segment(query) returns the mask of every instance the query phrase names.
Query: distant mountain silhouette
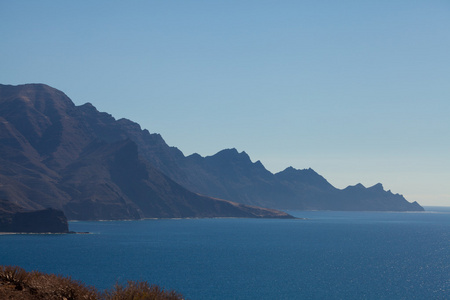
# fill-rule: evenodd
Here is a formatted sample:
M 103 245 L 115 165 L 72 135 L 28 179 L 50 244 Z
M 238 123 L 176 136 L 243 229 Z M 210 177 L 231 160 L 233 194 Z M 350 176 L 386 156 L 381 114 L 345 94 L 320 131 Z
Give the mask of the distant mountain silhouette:
M 0 198 L 8 201 L 0 203 L 0 208 L 10 202 L 25 210 L 37 210 L 50 207 L 62 210 L 69 219 L 124 219 L 190 217 L 274 217 L 289 218 L 288 214 L 274 210 L 248 206 L 225 200 L 215 199 L 189 191 L 172 180 L 139 156 L 138 147 L 134 141 L 122 133 L 122 122 L 129 126 L 129 121 L 118 121 L 115 127 L 107 128 L 101 122 L 102 118 L 112 118 L 104 113 L 90 119 L 83 111 L 90 105 L 85 105 L 83 109 L 75 106 L 65 94 L 48 86 L 39 84 L 31 84 L 16 86 L 0 85 Z
M 300 170 L 289 168 L 274 175 L 265 169 L 260 161 L 253 163 L 245 152 L 240 153 L 235 149 L 226 149 L 212 156 L 205 157 L 195 154 L 186 157 L 178 148 L 168 146 L 159 134 L 151 134 L 132 121 L 125 119 L 116 120 L 111 115 L 98 111 L 90 102 L 77 107 L 61 92 L 45 85 L 32 85 L 10 86 L 0 85 L 0 199 L 6 199 L 27 209 L 39 209 L 47 207 L 62 209 L 69 219 L 109 219 L 165 217 L 207 217 L 230 216 L 253 217 L 288 217 L 274 210 L 264 210 L 252 206 L 283 209 L 332 210 L 378 210 L 407 211 L 424 210 L 419 204 L 406 201 L 403 196 L 384 191 L 381 185 L 368 188 L 359 185 L 341 190 L 334 187 L 312 169 Z
M 274 174 L 265 169 L 259 161 L 253 163 L 245 152 L 240 153 L 235 149 L 226 149 L 212 156 L 202 157 L 196 154 L 181 158 L 178 154 L 167 161 L 165 165 L 159 161 L 161 170 L 176 181 L 191 190 L 197 192 L 242 203 L 280 209 L 299 210 L 336 210 L 359 211 L 420 211 L 424 209 L 417 203 L 410 203 L 402 196 L 384 190 L 381 184 L 366 188 L 360 184 L 342 190 L 334 187 L 324 178 L 311 169 L 298 170 L 290 167 L 281 172 Z M 141 152 L 151 163 L 153 156 L 160 161 L 161 157 L 156 154 Z M 167 153 L 175 153 L 172 149 Z M 178 165 L 178 169 L 173 167 Z
M 253 163 L 248 155 L 244 152 L 239 153 L 236 149 L 225 149 L 212 156 L 202 157 L 196 153 L 187 157 L 177 148 L 168 146 L 159 134 L 151 134 L 146 130 L 142 130 L 138 124 L 125 119 L 116 120 L 110 115 L 98 112 L 91 104 L 86 104 L 79 107 L 85 116 L 95 124 L 96 133 L 104 139 L 112 141 L 122 138 L 128 138 L 137 143 L 141 156 L 173 180 L 194 192 L 223 199 L 227 199 L 241 203 L 271 208 L 297 210 L 400 211 L 420 211 L 424 209 L 416 202 L 410 203 L 402 196 L 384 190 L 381 184 L 366 188 L 359 184 L 355 188 L 350 186 L 343 190 L 335 188 L 324 178 L 311 169 L 299 170 L 290 167 L 281 172 L 274 174 L 267 170 L 260 161 Z

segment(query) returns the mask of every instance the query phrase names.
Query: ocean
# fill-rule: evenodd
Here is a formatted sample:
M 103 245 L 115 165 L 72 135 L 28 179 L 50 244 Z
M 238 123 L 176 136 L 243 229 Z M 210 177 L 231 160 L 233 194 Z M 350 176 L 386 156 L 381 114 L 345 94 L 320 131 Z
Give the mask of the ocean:
M 65 275 L 101 289 L 112 287 L 116 282 L 124 283 L 128 280 L 145 280 L 169 289 L 174 289 L 189 299 L 450 299 L 450 208 L 428 207 L 426 212 L 413 213 L 373 212 L 288 211 L 300 219 L 291 220 L 275 219 L 172 219 L 125 221 L 69 222 L 70 230 L 91 234 L 49 235 L 0 235 L 0 265 L 18 265 L 29 271 L 34 270 Z

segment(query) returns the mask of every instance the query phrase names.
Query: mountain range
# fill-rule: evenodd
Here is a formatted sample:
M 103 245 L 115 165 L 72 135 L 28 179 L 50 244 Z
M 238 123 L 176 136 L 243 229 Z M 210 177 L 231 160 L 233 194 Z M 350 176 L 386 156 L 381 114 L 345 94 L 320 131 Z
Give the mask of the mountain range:
M 424 210 L 417 202 L 410 203 L 402 196 L 384 190 L 381 184 L 366 188 L 360 184 L 340 190 L 334 187 L 312 169 L 298 170 L 290 167 L 281 172 L 274 174 L 267 170 L 261 162 L 252 162 L 248 155 L 235 149 L 225 149 L 212 156 L 203 157 L 197 154 L 186 156 L 177 148 L 168 146 L 159 134 L 152 134 L 138 124 L 126 119 L 117 120 L 108 113 L 100 112 L 90 103 L 77 106 L 62 92 L 43 84 L 0 85 L 0 198 L 26 210 L 37 210 L 51 207 L 63 211 L 68 219 L 77 220 L 207 217 L 268 217 L 287 218 L 291 216 L 276 209 L 317 210 L 350 210 L 413 211 Z

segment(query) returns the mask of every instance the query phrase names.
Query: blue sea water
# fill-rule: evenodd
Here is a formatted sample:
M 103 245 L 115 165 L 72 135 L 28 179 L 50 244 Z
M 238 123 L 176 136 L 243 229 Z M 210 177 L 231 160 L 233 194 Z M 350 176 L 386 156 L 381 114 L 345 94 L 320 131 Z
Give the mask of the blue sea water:
M 129 280 L 145 280 L 179 292 L 189 299 L 450 299 L 450 208 L 429 208 L 428 212 L 418 213 L 371 212 L 336 212 L 298 211 L 289 213 L 307 220 L 245 219 L 178 219 L 131 221 L 71 222 L 70 229 L 74 231 L 90 231 L 85 235 L 0 235 L 0 265 L 18 265 L 30 271 L 35 270 L 66 275 L 102 289 L 111 287 L 114 283 Z

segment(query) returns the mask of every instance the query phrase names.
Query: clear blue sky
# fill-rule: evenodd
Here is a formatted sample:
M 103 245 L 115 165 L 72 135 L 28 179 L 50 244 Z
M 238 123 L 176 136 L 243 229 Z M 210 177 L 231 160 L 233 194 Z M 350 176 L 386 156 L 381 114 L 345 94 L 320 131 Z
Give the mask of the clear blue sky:
M 204 156 L 232 147 L 248 153 L 253 161 L 259 160 L 273 173 L 290 166 L 301 169 L 311 167 L 340 189 L 360 182 L 368 187 L 381 181 L 385 188 L 425 205 L 450 205 L 450 0 L 351 1 L 230 1 L 12 1 L 0 0 L 0 84 L 45 83 L 63 91 L 78 105 L 88 102 L 118 118 L 125 117 L 139 123 L 151 132 L 160 133 L 169 145 L 178 147 L 186 155 L 196 152 Z

